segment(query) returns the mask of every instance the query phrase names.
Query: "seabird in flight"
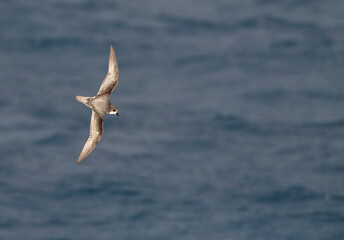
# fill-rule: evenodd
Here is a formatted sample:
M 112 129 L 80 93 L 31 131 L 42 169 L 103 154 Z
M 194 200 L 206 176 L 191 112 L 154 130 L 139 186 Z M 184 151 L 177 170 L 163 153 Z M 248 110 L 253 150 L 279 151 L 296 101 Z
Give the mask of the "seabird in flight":
M 103 120 L 106 114 L 115 114 L 119 116 L 117 108 L 110 103 L 110 96 L 112 92 L 118 83 L 119 73 L 117 61 L 115 53 L 112 45 L 111 44 L 110 49 L 108 72 L 100 87 L 100 88 L 96 96 L 90 97 L 76 96 L 77 100 L 93 110 L 91 116 L 89 136 L 83 148 L 77 161 L 78 164 L 83 161 L 92 151 L 96 147 L 100 140 L 102 136 L 103 132 Z

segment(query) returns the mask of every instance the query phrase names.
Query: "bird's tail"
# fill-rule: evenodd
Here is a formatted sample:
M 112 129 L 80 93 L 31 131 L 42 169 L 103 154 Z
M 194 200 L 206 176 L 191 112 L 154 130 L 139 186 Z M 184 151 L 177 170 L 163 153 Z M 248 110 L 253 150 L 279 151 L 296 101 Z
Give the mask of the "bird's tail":
M 90 107 L 89 102 L 90 97 L 76 96 L 76 100 L 77 100 L 82 103 L 89 107 Z

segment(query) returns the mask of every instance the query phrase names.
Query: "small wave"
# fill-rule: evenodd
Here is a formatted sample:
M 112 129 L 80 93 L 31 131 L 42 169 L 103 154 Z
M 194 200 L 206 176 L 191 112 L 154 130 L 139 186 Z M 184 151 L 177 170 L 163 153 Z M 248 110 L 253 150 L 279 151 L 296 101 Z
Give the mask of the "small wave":
M 97 184 L 96 183 L 92 184 L 80 185 L 76 182 L 73 186 L 65 181 L 56 186 L 56 191 L 54 191 L 57 195 L 57 197 L 62 199 L 66 198 L 79 197 L 87 195 L 88 196 L 102 195 L 103 194 L 114 196 L 132 197 L 136 196 L 141 195 L 141 192 L 131 187 L 121 183 L 107 182 L 101 182 Z M 88 182 L 90 181 L 85 181 Z
M 344 221 L 344 213 L 339 211 L 316 211 L 312 213 L 311 214 L 312 219 L 319 222 L 334 223 L 343 223 Z
M 54 6 L 58 8 L 66 9 L 81 10 L 79 9 L 87 10 L 91 10 L 93 11 L 103 9 L 107 9 L 111 8 L 112 9 L 117 8 L 117 4 L 115 2 L 111 1 L 94 1 L 88 0 L 90 1 L 61 1 L 53 2 Z
M 222 23 L 213 22 L 207 19 L 198 19 L 183 17 L 179 16 L 169 15 L 164 14 L 159 16 L 159 20 L 165 22 L 169 24 L 182 26 L 184 27 L 178 31 L 181 31 L 186 30 L 191 28 L 196 29 L 198 28 L 203 29 L 210 29 L 215 30 L 220 28 L 222 29 L 226 29 L 230 26 L 228 24 Z
M 263 193 L 259 193 L 255 198 L 256 201 L 261 202 L 270 203 L 291 202 L 310 201 L 314 200 L 323 199 L 325 195 L 323 194 L 319 194 L 306 188 L 306 187 L 299 185 L 294 185 L 285 189 L 279 190 L 275 190 Z
M 260 101 L 266 103 L 270 103 L 278 101 L 289 101 L 293 98 L 301 98 L 314 100 L 331 101 L 336 102 L 340 101 L 344 101 L 344 95 L 341 93 L 337 93 L 321 91 L 295 91 L 283 89 L 273 89 L 269 90 L 264 90 L 246 93 L 242 96 L 244 100 L 253 101 Z
M 42 145 L 67 145 L 69 141 L 70 137 L 68 135 L 60 133 L 53 133 L 45 137 L 40 138 L 39 140 L 35 141 L 35 144 Z
M 19 221 L 12 219 L 3 219 L 1 220 L 0 221 L 0 230 L 1 228 L 5 229 L 15 226 L 19 224 Z
M 325 100 L 338 102 L 339 101 L 344 101 L 344 95 L 343 93 L 335 92 L 314 91 L 302 91 L 298 93 L 300 94 L 299 95 L 312 99 L 319 100 Z
M 310 31 L 314 32 L 314 31 L 318 32 L 322 30 L 318 25 L 312 22 L 306 22 L 290 20 L 286 18 L 274 16 L 266 16 L 263 21 L 264 25 L 266 25 L 268 27 L 276 27 L 280 29 L 281 31 L 281 28 L 289 29 L 293 29 L 305 31 Z
M 61 38 L 55 37 L 57 38 L 37 38 L 33 40 L 32 41 L 32 45 L 34 45 L 36 47 L 47 48 L 55 46 L 60 46 L 58 47 L 65 46 L 79 46 L 84 42 L 80 39 L 74 38 Z
M 240 130 L 247 129 L 253 126 L 252 125 L 252 124 L 242 118 L 236 116 L 230 115 L 217 115 L 216 118 L 222 125 L 228 129 L 235 130 Z
M 344 165 L 334 164 L 324 164 L 320 165 L 317 169 L 319 172 L 326 173 L 344 173 Z
M 0 108 L 5 108 L 3 107 L 9 106 L 7 105 L 11 102 L 5 99 L 0 99 Z
M 344 119 L 336 119 L 338 120 L 334 120 L 319 122 L 314 122 L 304 123 L 300 125 L 305 128 L 323 129 L 343 128 L 344 130 Z
M 320 193 L 307 188 L 301 185 L 293 185 L 284 189 L 274 190 L 263 193 L 257 194 L 253 199 L 258 202 L 270 203 L 293 202 L 300 202 L 320 200 L 343 202 L 344 201 L 344 197 L 342 194 L 330 193 Z
M 260 4 L 265 5 L 270 4 L 281 5 L 285 5 L 297 7 L 297 6 L 306 7 L 304 6 L 315 4 L 313 3 L 317 1 L 311 0 L 293 0 L 289 1 L 279 0 L 257 0 L 257 3 Z
M 217 115 L 215 118 L 219 126 L 226 130 L 231 131 L 236 131 L 245 132 L 250 134 L 265 135 L 288 134 L 292 134 L 299 130 L 299 127 L 296 125 L 291 123 L 273 122 L 260 122 L 250 121 L 236 116 L 230 115 Z
M 276 102 L 286 98 L 289 98 L 291 93 L 286 90 L 282 89 L 275 89 L 271 90 L 266 90 L 251 92 L 245 93 L 242 98 L 245 100 L 252 101 L 258 101 L 266 103 L 276 103 Z

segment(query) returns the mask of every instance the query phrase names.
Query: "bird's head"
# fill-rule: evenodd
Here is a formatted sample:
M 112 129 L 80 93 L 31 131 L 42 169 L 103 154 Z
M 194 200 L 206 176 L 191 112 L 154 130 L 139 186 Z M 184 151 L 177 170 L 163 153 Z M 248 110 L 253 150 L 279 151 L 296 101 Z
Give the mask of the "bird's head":
M 117 114 L 115 115 L 119 116 L 118 109 L 114 106 L 112 104 L 109 112 L 109 114 Z

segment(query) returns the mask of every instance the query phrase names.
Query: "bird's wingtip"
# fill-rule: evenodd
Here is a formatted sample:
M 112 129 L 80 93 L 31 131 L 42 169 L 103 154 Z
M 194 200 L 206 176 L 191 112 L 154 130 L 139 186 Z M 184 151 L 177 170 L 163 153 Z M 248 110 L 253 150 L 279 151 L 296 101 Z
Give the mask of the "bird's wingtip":
M 76 164 L 80 164 L 85 158 L 85 156 L 81 156 L 83 155 L 81 153 L 77 161 L 76 160 Z
M 108 73 L 115 73 L 116 71 L 116 67 L 118 70 L 116 55 L 114 50 L 113 45 L 110 45 L 110 51 L 109 60 Z
M 110 55 L 115 54 L 114 48 L 113 45 L 110 45 Z

